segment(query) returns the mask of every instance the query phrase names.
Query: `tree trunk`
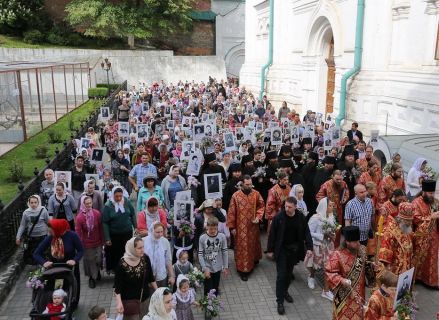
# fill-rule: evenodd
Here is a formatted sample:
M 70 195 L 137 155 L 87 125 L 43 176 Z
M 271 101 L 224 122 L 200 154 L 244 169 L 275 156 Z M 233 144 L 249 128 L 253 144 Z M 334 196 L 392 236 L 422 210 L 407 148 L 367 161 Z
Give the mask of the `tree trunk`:
M 128 35 L 128 44 L 130 48 L 130 49 L 134 49 L 135 41 L 135 39 L 133 35 Z

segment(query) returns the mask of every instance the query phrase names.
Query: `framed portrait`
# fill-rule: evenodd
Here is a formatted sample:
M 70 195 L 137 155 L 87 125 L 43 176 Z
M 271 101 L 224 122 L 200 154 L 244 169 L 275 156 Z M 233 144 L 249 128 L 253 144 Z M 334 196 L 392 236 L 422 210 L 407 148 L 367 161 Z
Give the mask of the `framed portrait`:
M 400 274 L 398 277 L 398 279 L 395 298 L 393 307 L 395 310 L 399 302 L 405 295 L 411 291 L 412 282 L 415 268 L 414 267 L 409 270 Z
M 192 201 L 191 190 L 186 190 L 184 191 L 180 191 L 176 193 L 175 200 L 186 201 Z
M 71 191 L 71 171 L 55 171 L 54 174 L 54 181 L 55 187 L 57 183 L 60 182 L 64 183 L 65 187 L 66 190 Z
M 191 201 L 175 200 L 174 203 L 174 222 L 177 227 L 179 226 L 181 221 L 187 221 L 193 223 L 194 221 L 193 202 Z
M 256 131 L 260 132 L 264 130 L 264 124 L 261 122 L 256 122 Z
M 278 122 L 274 121 L 269 121 L 268 124 L 268 128 L 278 127 Z
M 99 164 L 103 162 L 104 155 L 105 149 L 103 148 L 94 148 L 92 151 L 90 162 L 90 163 L 95 164 Z
M 237 128 L 236 129 L 236 140 L 238 141 L 242 141 L 244 138 L 245 132 L 244 128 L 240 127 L 239 127 Z
M 175 125 L 175 120 L 168 120 L 167 123 L 167 129 L 174 129 Z
M 285 128 L 289 128 L 290 126 L 290 120 L 289 122 L 288 118 L 281 118 L 282 127 Z
M 225 151 L 229 152 L 234 151 L 236 150 L 235 141 L 235 137 L 233 133 L 224 133 L 223 135 L 225 147 Z
M 316 125 L 321 125 L 323 117 L 323 114 L 321 113 L 316 113 Z
M 118 133 L 119 137 L 129 137 L 129 123 L 127 122 L 119 122 L 118 125 Z
M 142 114 L 147 114 L 149 109 L 149 103 L 145 101 L 144 101 L 142 105 Z
M 207 113 L 202 113 L 201 118 L 202 122 L 204 122 L 208 121 L 209 117 L 209 114 Z
M 91 139 L 85 138 L 81 138 L 80 143 L 80 147 L 83 148 L 88 149 L 90 145 Z
M 101 107 L 100 110 L 100 116 L 101 120 L 106 121 L 110 119 L 110 108 L 108 107 Z
M 291 142 L 294 143 L 298 143 L 300 138 L 300 128 L 299 126 L 295 126 L 291 128 Z
M 379 131 L 380 130 L 371 130 L 370 145 L 372 145 L 375 149 L 378 145 Z
M 136 135 L 137 135 L 137 128 L 136 124 L 131 125 L 130 123 L 129 130 L 129 135 L 133 134 Z
M 173 110 L 172 112 L 171 119 L 176 120 L 181 119 L 181 114 L 180 110 Z
M 199 155 L 198 153 L 193 153 L 193 154 L 189 156 L 188 163 L 187 167 L 186 172 L 187 175 L 198 176 L 201 168 L 202 159 Z
M 324 150 L 326 151 L 330 151 L 333 146 L 333 142 L 331 129 L 330 131 L 324 132 L 323 136 L 324 144 Z
M 215 173 L 213 174 L 205 174 L 204 177 L 204 183 L 205 199 L 211 199 L 222 198 L 223 193 L 222 192 L 222 182 L 221 173 Z
M 282 129 L 279 127 L 273 127 L 275 128 L 271 128 L 271 144 L 274 145 L 281 145 L 282 143 Z
M 99 174 L 85 174 L 86 180 L 90 180 L 94 181 L 95 185 L 95 190 L 100 190 L 102 185 L 101 184 L 101 180 L 99 178 Z
M 154 133 L 158 135 L 162 135 L 163 131 L 164 133 L 164 129 L 165 129 L 163 124 L 159 123 L 155 125 L 155 129 Z
M 181 159 L 185 159 L 189 160 L 189 159 L 191 155 L 195 154 L 196 149 L 195 148 L 195 141 L 183 141 L 181 157 Z
M 142 139 L 147 138 L 148 136 L 148 125 L 146 124 L 137 124 L 137 138 Z
M 216 133 L 216 125 L 214 123 L 208 122 L 204 124 L 204 133 L 206 137 L 213 137 Z
M 184 116 L 182 120 L 182 127 L 185 128 L 191 128 L 192 126 L 192 118 L 190 117 Z
M 194 127 L 194 140 L 199 141 L 201 141 L 205 136 L 205 125 L 203 124 L 195 124 Z

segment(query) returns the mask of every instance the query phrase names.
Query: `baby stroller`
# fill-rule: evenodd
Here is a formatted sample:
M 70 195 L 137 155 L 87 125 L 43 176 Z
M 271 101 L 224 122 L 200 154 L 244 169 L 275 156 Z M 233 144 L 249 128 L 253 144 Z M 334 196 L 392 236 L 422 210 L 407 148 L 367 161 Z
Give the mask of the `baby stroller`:
M 64 319 L 69 320 L 73 319 L 72 315 L 77 305 L 76 297 L 77 289 L 77 282 L 74 273 L 73 268 L 64 263 L 54 263 L 52 267 L 44 271 L 40 280 L 45 284 L 44 288 L 34 289 L 32 296 L 32 301 L 33 307 L 29 315 L 32 320 L 38 320 L 49 319 L 54 316 L 64 316 Z M 52 295 L 54 290 L 62 288 L 67 294 L 63 302 L 66 306 L 65 312 L 46 314 L 43 313 L 48 303 L 52 302 Z

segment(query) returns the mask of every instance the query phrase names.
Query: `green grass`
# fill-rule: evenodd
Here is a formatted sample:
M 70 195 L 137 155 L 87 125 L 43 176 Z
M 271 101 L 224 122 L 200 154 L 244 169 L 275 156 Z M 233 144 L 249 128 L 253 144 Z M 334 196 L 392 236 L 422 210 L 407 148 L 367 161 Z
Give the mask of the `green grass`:
M 96 40 L 92 39 L 86 39 L 84 45 L 78 46 L 59 45 L 49 44 L 51 43 L 32 44 L 24 42 L 22 38 L 6 35 L 0 34 L 0 47 L 11 48 L 23 48 L 40 49 L 49 48 L 80 49 L 80 48 L 85 49 L 126 49 L 128 48 L 126 44 L 122 42 L 112 41 L 108 41 L 108 43 L 104 45 L 100 46 L 97 44 Z
M 46 166 L 45 159 L 36 159 L 34 150 L 37 145 L 48 145 L 48 154 L 49 158 L 53 159 L 57 145 L 59 150 L 63 149 L 63 143 L 49 144 L 47 131 L 53 129 L 62 133 L 62 140 L 70 141 L 71 132 L 68 126 L 69 118 L 72 118 L 78 128 L 81 120 L 88 118 L 91 113 L 104 102 L 101 100 L 89 100 L 82 105 L 60 119 L 51 126 L 32 137 L 27 141 L 19 145 L 15 148 L 0 157 L 0 198 L 4 204 L 9 203 L 16 195 L 18 191 L 17 187 L 18 183 L 9 181 L 9 166 L 13 161 L 17 161 L 23 164 L 25 178 L 23 180 L 24 185 L 34 177 L 33 172 L 36 166 L 40 171 Z

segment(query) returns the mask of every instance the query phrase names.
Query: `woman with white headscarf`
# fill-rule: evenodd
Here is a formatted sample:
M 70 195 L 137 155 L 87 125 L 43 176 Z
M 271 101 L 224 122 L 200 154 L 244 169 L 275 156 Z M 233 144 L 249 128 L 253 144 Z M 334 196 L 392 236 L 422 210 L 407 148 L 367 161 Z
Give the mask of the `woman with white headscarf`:
M 314 278 L 315 270 L 323 268 L 330 251 L 334 250 L 334 244 L 336 228 L 335 218 L 333 213 L 335 204 L 326 197 L 320 200 L 315 214 L 310 218 L 308 223 L 313 242 L 313 251 L 312 255 L 307 255 L 304 261 L 304 263 L 310 272 L 310 276 L 308 278 L 308 285 L 310 289 L 315 289 L 315 282 Z M 334 296 L 328 288 L 327 284 L 326 282 L 322 293 L 322 297 L 332 300 Z
M 295 184 L 291 189 L 289 196 L 292 196 L 296 198 L 297 202 L 297 209 L 301 210 L 305 217 L 308 215 L 308 211 L 307 206 L 304 200 L 303 201 L 304 193 L 304 189 L 302 185 L 300 184 Z
M 413 199 L 421 190 L 422 178 L 424 174 L 423 169 L 424 171 L 426 164 L 427 166 L 427 160 L 424 158 L 417 158 L 408 173 L 407 180 L 407 189 L 406 191 L 409 198 L 409 199 Z
M 36 264 L 32 257 L 32 252 L 36 249 L 38 245 L 45 237 L 47 235 L 48 229 L 47 225 L 50 218 L 48 212 L 45 207 L 42 206 L 40 197 L 37 195 L 33 195 L 29 197 L 27 204 L 28 208 L 23 213 L 20 225 L 16 237 L 16 244 L 21 246 L 24 236 L 29 240 L 25 243 L 24 259 L 26 264 Z
M 141 238 L 137 237 L 133 237 L 126 242 L 125 247 L 125 252 L 123 256 L 120 260 L 115 274 L 114 287 L 114 291 L 116 299 L 116 309 L 119 314 L 123 313 L 123 320 L 140 320 L 148 311 L 148 300 L 150 293 L 150 288 L 157 289 L 150 260 L 148 256 L 144 254 L 144 244 Z
M 156 290 L 151 297 L 150 302 L 149 309 L 149 313 L 141 320 L 178 320 L 175 311 L 173 310 L 172 297 L 172 292 L 168 288 L 162 287 Z

